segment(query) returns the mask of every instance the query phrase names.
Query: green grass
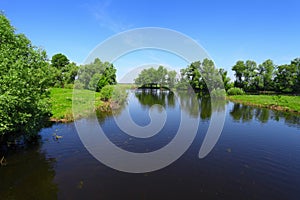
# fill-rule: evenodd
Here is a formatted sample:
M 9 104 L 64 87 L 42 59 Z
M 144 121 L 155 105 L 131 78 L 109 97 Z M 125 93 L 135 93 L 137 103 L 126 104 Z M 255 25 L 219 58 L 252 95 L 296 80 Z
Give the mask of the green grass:
M 73 89 L 54 88 L 50 88 L 50 101 L 52 105 L 52 120 L 56 120 L 71 121 L 75 118 L 73 118 L 72 105 L 72 101 Z M 76 109 L 77 109 L 76 113 L 81 113 L 83 117 L 84 116 L 88 114 L 90 112 L 94 105 L 97 107 L 101 106 L 103 103 L 100 99 L 100 95 L 99 93 L 88 90 L 76 90 L 76 105 L 77 103 Z M 90 103 L 92 102 L 93 104 Z
M 55 121 L 62 121 L 66 122 L 71 121 L 78 118 L 85 117 L 97 110 L 105 111 L 109 110 L 111 101 L 107 102 L 101 101 L 101 93 L 88 90 L 81 90 L 77 89 L 74 91 L 72 89 L 58 88 L 50 88 L 50 100 L 52 107 L 51 113 L 53 114 L 50 120 Z M 114 99 L 119 100 L 119 104 L 126 100 L 127 95 L 124 91 L 127 89 L 133 88 L 131 84 L 119 84 L 115 86 L 116 91 L 113 96 Z M 73 91 L 75 94 L 74 99 L 73 98 Z M 75 106 L 73 107 L 73 101 Z
M 234 96 L 228 96 L 227 98 L 235 102 L 238 102 L 250 105 L 252 105 L 269 108 L 278 110 L 296 112 L 300 113 L 300 96 L 296 96 L 276 95 L 238 95 Z

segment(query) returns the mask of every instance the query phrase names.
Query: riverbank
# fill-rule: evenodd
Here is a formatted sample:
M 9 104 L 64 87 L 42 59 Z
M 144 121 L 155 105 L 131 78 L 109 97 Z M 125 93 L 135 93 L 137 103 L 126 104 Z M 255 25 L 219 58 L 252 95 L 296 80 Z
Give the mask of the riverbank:
M 72 101 L 73 89 L 57 88 L 51 88 L 50 91 L 50 100 L 52 107 L 51 111 L 53 115 L 50 119 L 51 121 L 60 122 L 69 122 L 74 120 L 74 118 L 72 110 Z M 88 110 L 90 106 L 87 102 L 89 102 L 88 100 L 93 97 L 94 94 L 95 96 L 95 100 L 94 105 L 97 107 L 104 105 L 104 102 L 100 100 L 100 94 L 99 92 L 95 92 L 88 90 L 76 90 L 82 99 L 83 98 L 81 106 L 79 107 L 83 113 L 87 110 Z
M 292 112 L 300 114 L 300 96 L 296 96 L 278 95 L 236 95 L 234 96 L 227 96 L 227 99 L 234 102 L 241 103 L 247 105 L 262 107 L 271 109 L 276 110 L 283 111 Z
M 99 110 L 104 112 L 112 108 L 113 109 L 119 106 L 115 104 L 121 103 L 125 100 L 127 96 L 126 97 L 125 91 L 131 87 L 130 85 L 118 84 L 115 88 L 112 98 L 106 101 L 101 100 L 102 97 L 100 92 L 96 92 L 88 90 L 76 90 L 76 100 L 79 105 L 80 106 L 76 106 L 76 113 L 80 113 L 80 116 L 76 116 L 74 117 L 73 113 L 72 109 L 73 95 L 73 89 L 57 88 L 50 88 L 50 101 L 52 106 L 51 110 L 52 114 L 50 121 L 57 122 L 69 122 L 74 121 L 75 118 L 87 117 L 90 113 L 94 111 L 93 109 Z M 113 98 L 117 99 L 118 101 L 114 100 Z

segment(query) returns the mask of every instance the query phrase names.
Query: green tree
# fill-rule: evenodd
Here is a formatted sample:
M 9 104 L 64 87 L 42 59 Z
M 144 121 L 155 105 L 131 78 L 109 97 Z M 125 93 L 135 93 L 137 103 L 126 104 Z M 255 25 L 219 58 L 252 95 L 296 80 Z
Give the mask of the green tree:
M 0 86 L 0 135 L 4 137 L 15 136 L 20 134 L 28 138 L 37 135 L 38 131 L 44 126 L 44 122 L 50 117 L 50 106 L 47 98 L 48 96 L 47 89 L 50 84 L 51 75 L 48 67 L 46 52 L 33 46 L 24 34 L 16 34 L 8 19 L 2 14 L 0 14 Z
M 62 69 L 69 64 L 69 60 L 66 56 L 61 53 L 59 53 L 54 55 L 53 54 L 51 61 L 51 65 L 56 68 L 58 69 Z
M 219 74 L 221 75 L 223 84 L 224 84 L 224 89 L 227 91 L 231 88 L 233 87 L 232 83 L 230 83 L 230 79 L 227 75 L 228 72 L 225 70 L 221 68 L 219 70 Z
M 173 70 L 169 71 L 168 70 L 167 77 L 167 83 L 169 87 L 170 88 L 174 88 L 176 83 L 176 80 L 177 72 Z
M 186 76 L 188 79 L 190 85 L 194 90 L 199 89 L 204 89 L 202 88 L 206 86 L 205 85 L 202 81 L 201 83 L 201 76 L 200 71 L 201 63 L 200 61 L 196 61 L 196 62 L 191 63 L 187 70 L 186 71 L 187 75 Z
M 244 73 L 245 69 L 246 69 L 244 61 L 240 61 L 242 60 L 238 61 L 237 61 L 235 65 L 232 68 L 233 71 L 235 71 L 235 75 L 236 79 L 234 83 L 234 85 L 235 87 L 244 88 L 244 79 L 243 81 Z
M 53 82 L 52 86 L 58 87 L 62 87 L 62 89 L 65 85 L 66 84 L 70 84 L 74 83 L 75 78 L 77 74 L 78 68 L 75 63 L 70 63 L 68 58 L 64 55 L 61 53 L 59 53 L 52 56 L 51 63 L 51 69 L 50 69 L 53 75 Z
M 268 59 L 258 66 L 258 72 L 256 80 L 258 89 L 261 90 L 265 90 L 270 91 L 274 89 L 273 81 L 274 71 L 275 67 L 273 61 L 269 59 Z
M 101 75 L 99 80 L 97 84 L 96 90 L 97 92 L 101 91 L 102 88 L 107 85 L 115 85 L 117 83 L 116 80 L 116 70 L 112 64 L 109 65 L 109 66 L 105 68 L 103 73 Z
M 116 70 L 112 64 L 108 62 L 103 62 L 98 58 L 96 58 L 93 63 L 88 64 L 80 66 L 78 72 L 78 78 L 76 82 L 75 87 L 79 85 L 86 89 L 94 90 L 99 91 L 106 85 L 111 85 L 116 84 Z
M 156 84 L 160 86 L 161 87 L 165 86 L 169 86 L 170 88 L 174 87 L 174 86 L 176 82 L 176 75 L 177 75 L 176 71 L 168 71 L 165 67 L 161 66 L 159 66 L 158 69 L 156 69 L 152 67 L 147 69 L 143 69 L 136 79 L 135 80 L 135 84 L 140 85 L 152 84 Z
M 294 90 L 294 92 L 300 93 L 300 58 L 297 58 L 293 60 L 292 59 L 291 64 L 295 68 L 296 72 L 295 72 L 296 74 L 296 78 L 293 90 Z
M 160 86 L 166 85 L 165 84 L 167 80 L 166 81 L 168 71 L 167 70 L 167 69 L 162 66 L 159 66 L 156 73 L 157 77 L 157 83 L 161 85 Z
M 288 93 L 293 92 L 293 88 L 295 88 L 296 78 L 297 80 L 297 75 L 296 70 L 297 72 L 296 66 L 292 64 L 291 65 L 285 64 L 277 67 L 277 71 L 275 79 L 275 83 L 276 85 L 277 91 L 282 92 Z
M 245 62 L 244 79 L 244 90 L 247 91 L 256 91 L 257 89 L 256 81 L 257 69 L 257 65 L 255 61 L 248 60 Z

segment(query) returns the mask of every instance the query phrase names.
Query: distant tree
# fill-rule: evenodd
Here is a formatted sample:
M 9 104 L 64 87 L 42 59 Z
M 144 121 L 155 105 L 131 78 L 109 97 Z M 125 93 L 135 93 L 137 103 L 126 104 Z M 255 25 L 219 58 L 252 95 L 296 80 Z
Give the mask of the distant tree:
M 0 86 L 0 132 L 1 138 L 19 135 L 23 135 L 26 138 L 30 138 L 37 135 L 38 131 L 44 126 L 44 122 L 47 121 L 50 115 L 50 105 L 47 99 L 48 95 L 47 89 L 50 84 L 51 75 L 49 69 L 46 52 L 33 46 L 29 39 L 28 40 L 24 34 L 16 34 L 8 19 L 2 14 L 0 14 Z
M 135 84 L 139 85 L 152 84 L 156 84 L 162 87 L 165 86 L 169 86 L 170 88 L 174 87 L 174 86 L 176 82 L 176 75 L 177 75 L 176 71 L 168 71 L 165 67 L 161 66 L 160 66 L 156 69 L 152 67 L 147 69 L 143 69 L 136 79 L 135 80 Z
M 202 88 L 206 91 L 207 90 L 211 91 L 215 89 L 222 88 L 224 87 L 222 79 L 218 69 L 217 70 L 213 61 L 206 58 L 205 58 L 202 63 L 202 67 L 200 69 L 202 79 L 201 80 L 202 84 L 206 86 Z
M 258 71 L 256 80 L 257 84 L 258 90 L 265 90 L 270 91 L 274 89 L 274 87 L 273 80 L 275 67 L 273 61 L 269 59 L 268 59 L 258 66 Z
M 181 72 L 181 77 L 179 82 L 177 88 L 188 88 L 187 84 L 192 88 L 195 90 L 205 92 L 211 91 L 214 89 L 223 88 L 223 82 L 218 69 L 217 70 L 212 60 L 206 59 L 205 58 L 202 62 L 198 61 L 191 63 L 187 68 L 183 69 L 181 69 L 180 74 Z
M 75 85 L 82 85 L 83 88 L 93 90 L 100 91 L 105 85 L 109 85 L 116 84 L 116 70 L 112 64 L 108 62 L 103 62 L 98 58 L 96 58 L 93 63 L 88 64 L 80 66 L 78 72 L 78 78 Z
M 291 61 L 291 65 L 293 65 L 296 71 L 296 78 L 293 90 L 294 90 L 294 92 L 300 93 L 300 58 L 297 58 Z
M 168 70 L 167 77 L 167 83 L 170 88 L 174 88 L 177 81 L 176 80 L 177 72 L 173 70 L 169 71 Z
M 66 67 L 69 63 L 69 59 L 64 55 L 62 53 L 58 53 L 58 54 L 53 55 L 51 61 L 51 65 L 56 68 L 58 69 L 62 69 L 61 70 Z
M 293 92 L 293 88 L 295 88 L 296 81 L 297 77 L 297 73 L 296 66 L 292 64 L 291 65 L 285 64 L 286 65 L 281 65 L 277 67 L 277 71 L 275 79 L 275 82 L 277 91 L 286 93 L 290 93 Z
M 97 84 L 96 90 L 97 92 L 101 91 L 102 88 L 107 85 L 115 85 L 117 83 L 116 80 L 116 70 L 112 64 L 111 64 L 105 68 L 103 73 L 101 75 L 99 80 Z
M 221 68 L 219 70 L 220 75 L 221 75 L 224 86 L 224 89 L 227 91 L 231 88 L 234 86 L 232 85 L 234 84 L 230 83 L 230 79 L 227 75 L 228 72 L 225 70 Z
M 167 80 L 166 81 L 167 77 L 167 73 L 168 73 L 167 69 L 162 66 L 159 66 L 156 73 L 157 77 L 157 81 L 159 85 L 160 83 L 160 86 L 165 85 Z
M 185 77 L 186 77 L 191 87 L 196 90 L 199 89 L 203 89 L 205 86 L 204 82 L 201 82 L 201 76 L 200 71 L 201 63 L 200 61 L 196 61 L 196 62 L 191 63 L 188 67 L 186 71 L 185 70 L 186 74 Z
M 75 63 L 70 63 L 68 58 L 64 55 L 61 53 L 53 55 L 51 61 L 51 69 L 50 69 L 53 75 L 53 83 L 52 85 L 56 87 L 62 87 L 62 89 L 65 85 L 66 84 L 73 84 L 75 80 L 75 78 L 77 74 L 78 68 Z
M 257 66 L 256 62 L 251 60 L 247 60 L 245 63 L 244 78 L 244 90 L 247 91 L 256 91 L 257 89 L 256 81 L 255 80 L 257 73 Z
M 241 61 L 237 61 L 235 65 L 232 68 L 233 71 L 235 71 L 235 75 L 236 79 L 234 83 L 234 85 L 235 87 L 244 88 L 244 83 L 242 82 L 244 82 L 243 78 L 244 76 L 244 72 L 246 68 L 244 61 L 239 60 Z

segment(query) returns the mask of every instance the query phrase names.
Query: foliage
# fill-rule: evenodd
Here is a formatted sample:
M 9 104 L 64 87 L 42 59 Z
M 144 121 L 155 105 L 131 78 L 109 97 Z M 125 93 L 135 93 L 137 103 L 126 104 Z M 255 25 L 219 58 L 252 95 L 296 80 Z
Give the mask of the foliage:
M 82 85 L 84 89 L 94 90 L 98 92 L 106 85 L 111 85 L 116 84 L 116 70 L 113 65 L 108 62 L 103 62 L 98 58 L 96 58 L 93 63 L 88 64 L 80 66 L 79 68 L 78 77 L 77 83 L 75 85 L 80 83 L 81 87 Z
M 233 72 L 234 70 L 236 79 L 234 83 L 235 87 L 243 88 L 246 91 L 256 92 L 259 91 L 274 91 L 282 93 L 300 93 L 300 58 L 296 58 L 289 64 L 285 64 L 278 66 L 275 65 L 272 60 L 269 59 L 265 61 L 257 66 L 254 61 L 247 60 L 246 62 L 242 61 L 238 61 L 232 68 Z
M 19 133 L 27 137 L 35 136 L 43 126 L 45 121 L 50 115 L 50 110 L 49 103 L 47 100 L 47 88 L 50 84 L 51 75 L 48 69 L 47 57 L 45 51 L 34 47 L 24 34 L 16 34 L 8 19 L 2 14 L 0 14 L 0 37 L 0 86 L 0 135 L 15 135 Z
M 242 88 L 232 87 L 234 88 L 230 88 L 227 92 L 228 95 L 241 95 L 245 94 L 245 93 Z
M 269 91 L 274 89 L 273 79 L 275 67 L 274 64 L 272 60 L 268 59 L 258 66 L 258 72 L 256 80 L 257 80 L 257 89 L 261 91 L 264 90 Z
M 53 57 L 52 55 L 51 64 L 52 66 L 58 69 L 62 69 L 69 64 L 69 59 L 64 55 L 60 53 L 57 54 L 56 53 Z
M 226 76 L 228 72 L 222 71 L 223 75 L 222 73 L 221 75 L 219 70 L 215 68 L 214 62 L 208 59 L 204 59 L 202 63 L 199 61 L 194 62 L 190 64 L 187 68 L 181 70 L 181 76 L 179 84 L 182 86 L 186 85 L 187 82 L 194 90 L 198 90 L 206 92 L 211 91 L 214 89 L 218 89 L 224 88 L 223 79 L 229 84 L 229 78 L 225 77 L 222 76 Z
M 163 66 L 159 66 L 158 69 L 153 68 L 153 67 L 146 69 L 142 70 L 141 72 L 135 80 L 135 84 L 139 85 L 152 84 L 158 84 L 160 87 L 167 86 L 170 88 L 172 88 L 175 86 L 176 82 L 176 75 L 177 75 L 176 71 L 173 70 L 169 71 L 164 67 Z
M 60 53 L 54 55 L 51 60 L 51 65 L 49 70 L 50 70 L 53 75 L 53 81 L 52 86 L 56 87 L 60 87 L 64 88 L 66 84 L 73 84 L 77 75 L 78 67 L 75 63 L 70 63 L 68 58 L 64 55 Z
M 230 82 L 230 79 L 227 74 L 228 72 L 225 70 L 221 68 L 219 70 L 219 74 L 221 75 L 225 90 L 227 91 L 231 88 L 233 87 L 233 83 Z
M 111 99 L 114 89 L 114 86 L 110 85 L 108 85 L 104 86 L 101 90 L 100 95 L 100 99 L 104 101 L 109 101 L 107 100 Z
M 277 91 L 283 92 L 285 93 L 289 93 L 294 91 L 296 84 L 297 77 L 295 65 L 290 65 L 284 64 L 286 65 L 282 65 L 278 66 L 276 74 L 275 82 Z

